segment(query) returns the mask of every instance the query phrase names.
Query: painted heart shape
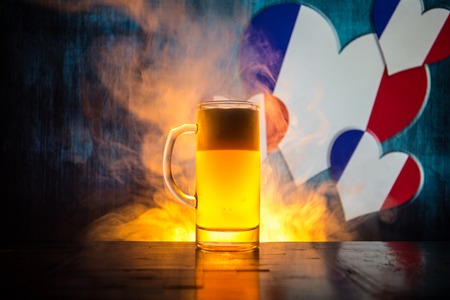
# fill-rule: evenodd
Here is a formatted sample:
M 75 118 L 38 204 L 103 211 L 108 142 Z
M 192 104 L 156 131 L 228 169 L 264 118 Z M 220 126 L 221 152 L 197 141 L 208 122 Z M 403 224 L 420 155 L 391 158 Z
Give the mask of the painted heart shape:
M 350 220 L 360 216 L 401 205 L 413 199 L 421 190 L 423 183 L 423 172 L 419 163 L 414 157 L 402 152 L 392 152 L 381 156 L 381 148 L 377 141 L 370 133 L 359 130 L 348 130 L 339 135 L 334 142 L 330 154 L 330 170 L 333 177 L 337 182 L 336 186 L 340 196 L 346 220 Z
M 438 8 L 431 9 L 424 12 L 423 4 L 421 0 L 375 0 L 373 10 L 373 19 L 380 46 L 386 63 L 389 76 L 398 72 L 432 63 L 450 56 L 450 23 L 449 10 Z
M 289 126 L 279 147 L 297 185 L 301 184 L 314 175 L 328 168 L 327 161 L 329 146 L 337 132 L 349 127 L 366 128 L 385 67 L 375 34 L 369 34 L 358 38 L 341 50 L 334 28 L 324 16 L 309 7 L 297 4 L 282 4 L 270 7 L 255 16 L 245 34 L 240 53 L 241 69 L 244 83 L 251 92 L 268 91 L 283 102 L 289 113 Z

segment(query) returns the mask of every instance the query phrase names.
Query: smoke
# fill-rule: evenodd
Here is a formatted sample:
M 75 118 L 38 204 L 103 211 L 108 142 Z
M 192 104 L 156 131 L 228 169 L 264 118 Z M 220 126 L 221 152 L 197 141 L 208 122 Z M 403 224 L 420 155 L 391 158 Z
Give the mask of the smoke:
M 244 27 L 244 18 L 239 7 L 232 8 L 233 12 L 228 16 L 217 10 L 217 4 L 213 7 L 189 4 L 182 1 L 99 1 L 60 2 L 39 1 L 49 7 L 70 13 L 96 10 L 106 8 L 119 10 L 139 26 L 139 34 L 119 34 L 97 38 L 89 47 L 89 57 L 96 79 L 115 102 L 133 115 L 143 124 L 147 124 L 147 130 L 141 142 L 140 162 L 146 170 L 145 184 L 151 187 L 153 193 L 143 196 L 134 196 L 131 204 L 109 213 L 92 224 L 87 233 L 87 240 L 193 240 L 192 232 L 195 227 L 195 211 L 179 204 L 167 196 L 162 179 L 162 156 L 166 135 L 171 128 L 186 123 L 195 123 L 195 104 L 215 95 L 243 99 L 247 96 L 241 83 L 237 63 L 238 48 L 241 31 Z M 182 137 L 177 141 L 173 166 L 174 176 L 181 188 L 193 194 L 195 175 L 195 140 L 191 137 Z M 98 155 L 97 159 L 104 160 L 108 167 L 110 176 L 115 176 L 120 180 L 120 172 L 115 170 L 134 172 L 131 166 L 136 164 L 134 153 L 127 154 L 127 144 L 119 148 L 122 159 L 113 161 L 110 156 Z M 92 118 L 92 96 L 87 93 L 84 107 Z M 102 144 L 105 135 L 98 134 L 97 144 Z M 141 129 L 126 127 L 128 131 Z
M 104 159 L 112 174 L 120 180 L 120 171 L 134 172 L 132 166 L 141 163 L 145 170 L 145 184 L 153 190 L 149 195 L 134 196 L 132 203 L 109 213 L 91 224 L 86 233 L 86 240 L 194 241 L 195 237 L 195 211 L 178 203 L 168 195 L 164 187 L 162 177 L 162 161 L 165 138 L 170 129 L 181 124 L 195 122 L 195 107 L 197 103 L 217 95 L 237 99 L 248 99 L 257 90 L 267 92 L 270 88 L 259 86 L 265 81 L 257 79 L 263 74 L 273 86 L 273 77 L 268 70 L 257 63 L 260 57 L 252 64 L 251 53 L 246 53 L 241 60 L 246 59 L 246 64 L 239 66 L 239 48 L 248 19 L 241 3 L 215 2 L 93 0 L 89 1 L 37 1 L 43 5 L 67 12 L 91 11 L 107 7 L 119 10 L 139 26 L 139 34 L 132 36 L 124 34 L 98 38 L 89 46 L 89 59 L 98 81 L 115 102 L 147 126 L 138 157 L 127 145 L 116 145 L 121 152 L 123 160 L 108 163 L 108 157 Z M 262 241 L 329 240 L 331 236 L 339 236 L 339 240 L 349 238 L 334 208 L 330 209 L 328 198 L 334 187 L 328 181 L 317 188 L 294 187 L 286 166 L 280 159 L 276 146 L 283 137 L 289 123 L 288 112 L 280 100 L 266 94 L 267 140 L 271 157 L 264 163 L 261 201 Z M 190 194 L 194 194 L 195 168 L 195 141 L 193 137 L 183 136 L 176 143 L 172 171 L 179 186 Z M 248 78 L 254 75 L 256 87 L 243 87 L 242 77 Z M 90 111 L 92 94 L 86 93 L 85 113 Z M 270 48 L 261 36 L 261 44 L 266 53 Z M 101 145 L 104 135 L 99 135 L 97 143 Z M 141 129 L 128 126 L 127 132 Z M 280 57 L 273 52 L 274 61 Z

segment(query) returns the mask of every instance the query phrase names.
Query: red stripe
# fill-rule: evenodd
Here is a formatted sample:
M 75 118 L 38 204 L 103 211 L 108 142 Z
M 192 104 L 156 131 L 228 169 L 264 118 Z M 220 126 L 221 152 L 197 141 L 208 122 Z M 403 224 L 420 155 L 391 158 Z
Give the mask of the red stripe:
M 382 142 L 400 132 L 412 122 L 417 116 L 425 101 L 427 94 L 428 79 L 425 67 L 420 67 L 411 69 L 389 76 L 384 72 L 368 124 L 366 129 L 372 133 Z
M 450 17 L 447 17 L 446 21 L 440 31 L 437 37 L 424 62 L 424 64 L 429 64 L 440 60 L 450 56 Z
M 417 162 L 410 156 L 406 161 L 399 175 L 390 192 L 381 209 L 386 209 L 401 205 L 411 199 L 415 194 L 419 192 L 422 184 L 422 171 Z

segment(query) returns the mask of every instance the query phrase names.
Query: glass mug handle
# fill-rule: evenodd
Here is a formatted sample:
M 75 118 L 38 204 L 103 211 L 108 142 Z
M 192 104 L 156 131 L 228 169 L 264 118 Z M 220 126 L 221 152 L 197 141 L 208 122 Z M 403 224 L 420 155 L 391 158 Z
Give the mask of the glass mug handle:
M 167 138 L 164 150 L 163 159 L 163 175 L 166 186 L 169 190 L 175 197 L 177 200 L 186 205 L 193 208 L 196 208 L 197 201 L 195 196 L 189 195 L 183 192 L 176 184 L 173 177 L 171 168 L 172 154 L 175 142 L 178 137 L 183 134 L 188 133 L 197 133 L 197 124 L 185 124 L 171 130 Z

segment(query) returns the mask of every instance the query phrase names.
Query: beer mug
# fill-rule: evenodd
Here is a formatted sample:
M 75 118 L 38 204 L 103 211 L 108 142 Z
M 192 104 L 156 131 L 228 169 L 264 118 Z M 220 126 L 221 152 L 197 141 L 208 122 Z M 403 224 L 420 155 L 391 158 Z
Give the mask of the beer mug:
M 258 104 L 247 101 L 228 100 L 224 101 L 212 101 L 200 103 L 197 107 L 197 124 L 185 124 L 171 130 L 166 141 L 163 160 L 163 173 L 166 186 L 176 199 L 184 204 L 196 209 L 196 239 L 197 247 L 204 250 L 229 251 L 247 251 L 256 249 L 259 245 L 260 201 L 260 149 L 259 108 Z M 189 195 L 183 192 L 176 184 L 172 176 L 171 165 L 172 152 L 177 137 L 186 133 L 194 133 L 196 137 L 196 190 L 195 195 Z

